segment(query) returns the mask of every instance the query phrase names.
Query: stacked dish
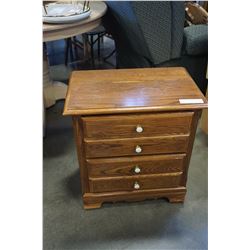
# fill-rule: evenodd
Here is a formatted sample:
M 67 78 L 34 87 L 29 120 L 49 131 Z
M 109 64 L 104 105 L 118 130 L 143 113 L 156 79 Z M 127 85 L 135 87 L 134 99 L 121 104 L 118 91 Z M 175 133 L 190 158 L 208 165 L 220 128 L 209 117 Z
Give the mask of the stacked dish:
M 79 21 L 88 17 L 89 17 L 90 13 L 91 13 L 89 5 L 89 1 L 84 1 L 84 3 L 76 3 L 78 2 L 70 3 L 50 3 L 46 5 L 43 5 L 43 22 L 50 23 L 68 23 L 72 22 Z

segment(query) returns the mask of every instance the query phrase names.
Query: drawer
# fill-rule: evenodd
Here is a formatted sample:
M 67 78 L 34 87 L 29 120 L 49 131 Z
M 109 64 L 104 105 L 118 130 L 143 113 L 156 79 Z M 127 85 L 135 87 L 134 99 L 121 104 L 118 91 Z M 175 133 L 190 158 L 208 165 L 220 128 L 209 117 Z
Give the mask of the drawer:
M 110 157 L 121 156 L 146 155 L 162 154 L 171 153 L 186 153 L 188 148 L 189 136 L 185 135 L 180 135 L 176 136 L 155 137 L 143 138 L 137 138 L 121 139 L 99 140 L 89 140 L 85 139 L 85 146 L 86 158 Z
M 184 161 L 186 154 L 174 154 L 172 155 L 165 155 L 143 156 L 135 156 L 129 157 L 111 158 L 91 159 L 87 159 L 88 176 L 92 177 L 108 177 L 131 176 L 138 176 L 148 174 L 171 173 L 183 171 Z
M 124 191 L 133 191 L 150 189 L 165 188 L 177 187 L 181 184 L 182 172 L 178 172 L 176 173 L 172 173 L 155 175 L 135 176 L 120 177 L 100 178 L 90 178 L 89 181 L 90 188 L 90 192 L 101 192 Z
M 191 125 L 192 118 L 194 113 L 192 112 L 181 112 L 177 113 L 164 113 L 141 115 L 125 115 L 103 116 L 82 117 L 83 124 L 84 128 L 84 134 L 85 138 L 98 139 L 123 138 L 138 137 L 159 136 L 181 134 L 189 134 Z

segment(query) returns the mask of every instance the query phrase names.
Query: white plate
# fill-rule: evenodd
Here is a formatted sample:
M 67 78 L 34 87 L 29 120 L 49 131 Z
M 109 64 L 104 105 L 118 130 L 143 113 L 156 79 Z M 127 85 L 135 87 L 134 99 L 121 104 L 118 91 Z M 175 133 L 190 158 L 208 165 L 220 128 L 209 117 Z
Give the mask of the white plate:
M 91 11 L 89 10 L 83 12 L 83 8 L 82 4 L 59 4 L 51 3 L 46 6 L 46 13 L 43 6 L 43 22 L 50 23 L 68 23 L 78 21 L 86 18 L 90 16 Z

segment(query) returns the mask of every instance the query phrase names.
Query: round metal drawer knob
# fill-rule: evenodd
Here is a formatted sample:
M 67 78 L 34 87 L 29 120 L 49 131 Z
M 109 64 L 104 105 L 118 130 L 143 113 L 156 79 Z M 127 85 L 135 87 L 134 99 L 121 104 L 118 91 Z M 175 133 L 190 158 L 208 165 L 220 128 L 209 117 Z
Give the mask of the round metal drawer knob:
M 135 151 L 137 153 L 141 153 L 142 152 L 142 148 L 141 147 L 137 145 Z
M 136 132 L 141 133 L 143 132 L 143 130 L 142 126 L 138 125 L 136 127 Z
M 138 167 L 140 166 L 135 166 L 134 171 L 136 173 L 140 173 L 141 171 L 142 170 Z
M 140 186 L 138 182 L 135 182 L 134 185 L 134 189 L 136 189 L 136 190 L 140 189 Z

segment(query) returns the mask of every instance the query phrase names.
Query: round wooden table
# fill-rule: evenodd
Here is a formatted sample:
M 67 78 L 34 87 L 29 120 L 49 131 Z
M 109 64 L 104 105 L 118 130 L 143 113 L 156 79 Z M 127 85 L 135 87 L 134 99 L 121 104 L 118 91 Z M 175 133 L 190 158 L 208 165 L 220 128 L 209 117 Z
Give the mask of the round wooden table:
M 106 12 L 107 8 L 106 4 L 104 2 L 100 2 L 94 1 L 95 2 L 90 2 L 91 14 L 88 18 L 77 22 L 66 24 L 51 24 L 43 23 L 43 41 L 46 42 L 51 41 L 68 38 L 74 36 L 84 33 L 88 32 L 97 27 L 101 24 L 101 19 Z M 67 85 L 61 82 L 55 82 L 51 80 L 49 75 L 48 60 L 46 55 L 44 52 L 43 61 L 43 83 L 44 105 L 46 108 L 51 106 L 55 104 L 56 100 L 65 99 L 66 94 L 67 90 Z

